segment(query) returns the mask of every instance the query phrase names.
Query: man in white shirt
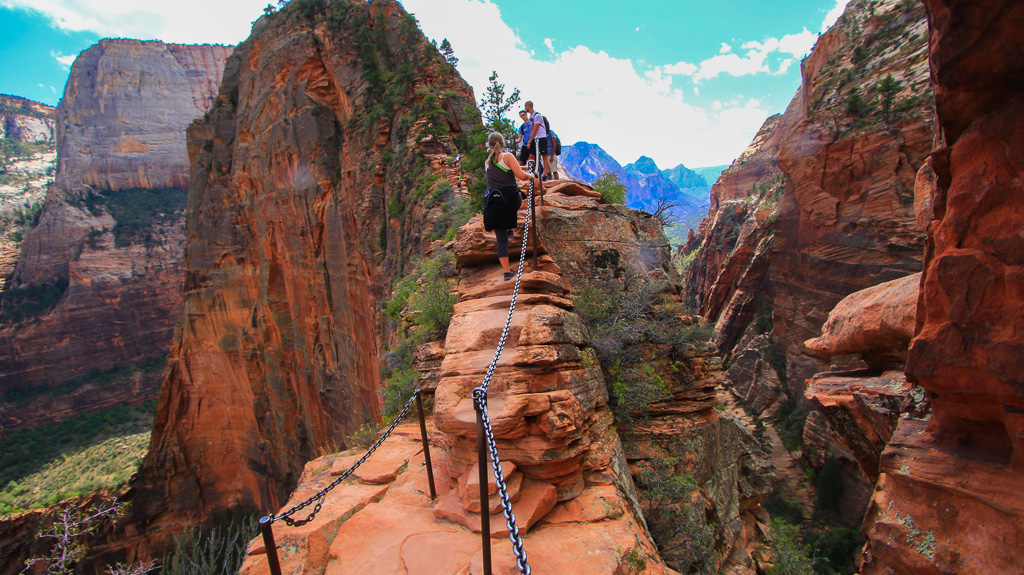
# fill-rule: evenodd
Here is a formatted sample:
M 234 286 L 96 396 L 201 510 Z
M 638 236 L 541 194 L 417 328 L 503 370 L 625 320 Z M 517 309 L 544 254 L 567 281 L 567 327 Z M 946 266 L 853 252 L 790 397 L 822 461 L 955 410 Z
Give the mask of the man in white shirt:
M 548 144 L 547 133 L 543 117 L 540 113 L 535 111 L 532 101 L 527 101 L 524 105 L 528 115 L 533 124 L 531 135 L 527 144 L 534 151 L 534 140 L 539 147 L 539 157 L 543 157 L 544 169 L 544 173 L 550 173 L 548 150 Z

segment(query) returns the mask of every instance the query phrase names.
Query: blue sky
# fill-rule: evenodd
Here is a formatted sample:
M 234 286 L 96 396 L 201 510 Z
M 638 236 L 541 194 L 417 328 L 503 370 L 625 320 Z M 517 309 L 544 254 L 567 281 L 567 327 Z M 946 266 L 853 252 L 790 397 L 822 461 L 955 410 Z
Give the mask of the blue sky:
M 564 0 L 537 7 L 514 0 L 398 0 L 418 18 L 428 38 L 449 38 L 460 61 L 459 70 L 481 96 L 491 72 L 497 70 L 501 81 L 522 91 L 548 119 L 566 144 L 581 140 L 597 143 L 624 164 L 648 154 L 664 169 L 682 163 L 690 167 L 726 164 L 742 152 L 768 114 L 784 111 L 800 83 L 799 63 L 817 37 L 840 13 L 848 0 L 714 0 L 668 0 L 624 2 L 620 0 Z M 102 37 L 127 37 L 187 43 L 236 43 L 243 40 L 269 0 L 180 0 L 160 3 L 135 0 L 0 0 L 0 91 L 55 105 L 60 98 L 73 56 Z

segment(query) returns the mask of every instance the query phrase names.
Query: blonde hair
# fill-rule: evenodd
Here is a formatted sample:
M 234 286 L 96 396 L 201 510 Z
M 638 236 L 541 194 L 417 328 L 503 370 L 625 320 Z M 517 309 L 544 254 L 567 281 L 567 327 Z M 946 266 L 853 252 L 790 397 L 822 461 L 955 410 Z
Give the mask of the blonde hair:
M 500 160 L 505 148 L 505 140 L 503 135 L 499 132 L 493 132 L 489 134 L 487 142 L 491 152 L 486 161 L 486 166 L 489 167 L 496 164 Z

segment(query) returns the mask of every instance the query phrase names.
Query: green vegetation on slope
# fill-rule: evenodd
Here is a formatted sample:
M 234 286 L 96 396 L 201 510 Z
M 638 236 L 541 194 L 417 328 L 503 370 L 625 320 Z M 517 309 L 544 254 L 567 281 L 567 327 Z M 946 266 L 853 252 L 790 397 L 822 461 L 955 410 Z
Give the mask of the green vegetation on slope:
M 0 303 L 0 325 L 9 324 L 15 324 L 34 319 L 52 310 L 60 301 L 68 286 L 68 281 L 64 279 L 42 284 L 30 284 L 23 287 L 12 288 L 3 293 Z
M 87 385 L 102 387 L 121 380 L 129 378 L 136 374 L 149 374 L 162 371 L 167 359 L 163 357 L 155 360 L 139 364 L 126 363 L 105 371 L 94 371 L 89 374 L 58 385 L 49 387 L 37 386 L 10 386 L 0 392 L 0 403 L 12 404 L 16 408 L 22 406 L 39 397 L 56 397 L 69 394 Z
M 154 225 L 171 221 L 181 217 L 186 205 L 187 195 L 185 191 L 174 188 L 151 189 L 141 188 L 133 188 L 118 191 L 102 190 L 84 199 L 83 204 L 95 217 L 107 212 L 117 221 L 112 230 L 115 236 L 115 247 L 121 247 L 134 243 L 152 244 Z
M 51 505 L 62 500 L 101 489 L 112 490 L 122 486 L 136 470 L 148 447 L 148 437 L 152 426 L 155 400 L 133 407 L 122 407 L 74 416 L 45 427 L 7 432 L 0 439 L 0 517 L 30 509 Z

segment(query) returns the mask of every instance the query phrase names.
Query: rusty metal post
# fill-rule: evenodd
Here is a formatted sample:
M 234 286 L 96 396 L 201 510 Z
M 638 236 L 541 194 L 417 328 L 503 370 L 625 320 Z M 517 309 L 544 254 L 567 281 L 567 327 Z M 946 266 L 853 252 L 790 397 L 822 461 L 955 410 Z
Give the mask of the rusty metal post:
M 436 499 L 436 493 L 427 433 L 425 422 L 425 418 L 422 400 L 421 390 L 417 389 L 415 392 L 418 406 L 420 427 L 426 466 L 427 468 L 428 480 L 431 500 Z
M 259 519 L 259 523 L 267 553 L 269 567 L 271 575 L 282 575 L 281 568 L 272 529 L 272 516 L 266 516 Z
M 531 248 L 533 259 L 533 269 L 536 271 L 538 267 L 537 250 L 536 244 L 539 233 L 539 227 L 536 215 L 536 203 L 531 195 L 530 201 L 531 213 L 530 217 L 534 227 L 534 231 L 531 237 Z M 535 138 L 535 155 L 536 161 L 534 173 L 537 187 L 534 192 L 539 192 L 541 198 L 543 198 L 543 183 L 539 175 L 542 168 L 541 159 L 539 152 L 539 143 Z M 524 262 L 520 262 L 521 267 Z
M 482 555 L 484 575 L 492 575 L 491 561 L 489 509 L 488 479 L 487 466 L 488 457 L 482 413 L 480 404 L 474 398 L 477 422 L 477 439 L 479 476 L 480 484 L 480 520 L 482 543 Z

